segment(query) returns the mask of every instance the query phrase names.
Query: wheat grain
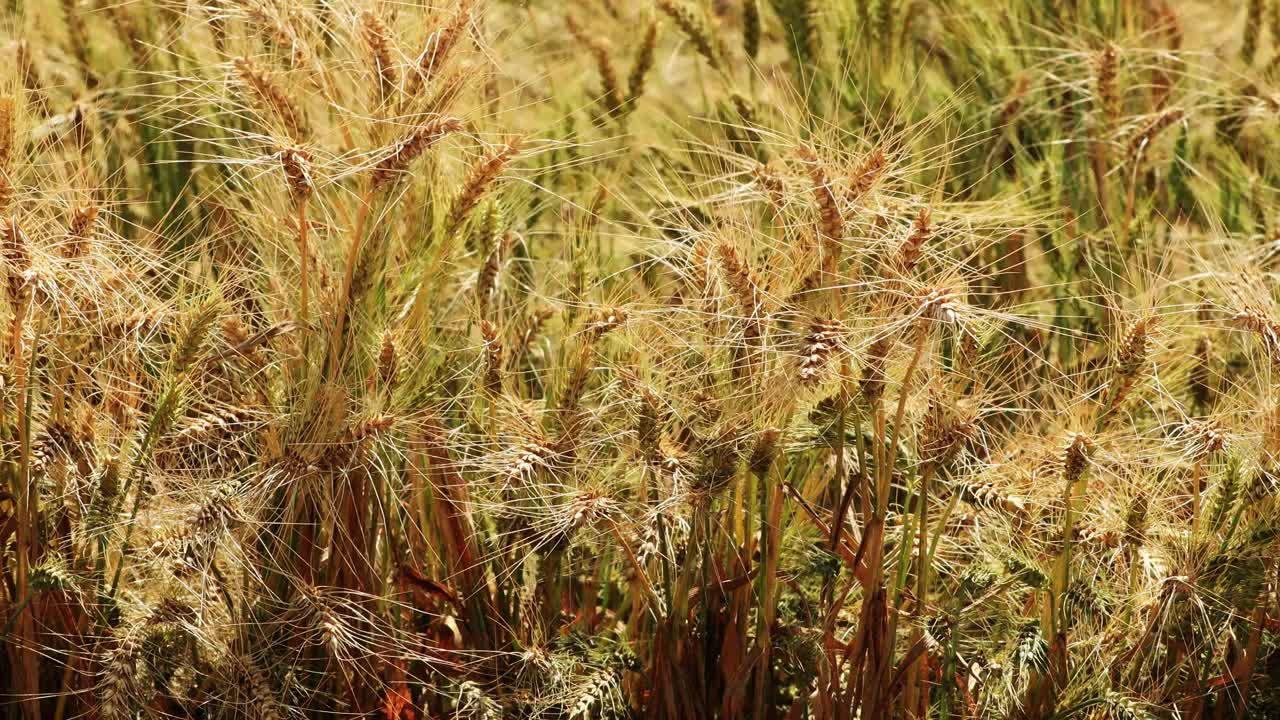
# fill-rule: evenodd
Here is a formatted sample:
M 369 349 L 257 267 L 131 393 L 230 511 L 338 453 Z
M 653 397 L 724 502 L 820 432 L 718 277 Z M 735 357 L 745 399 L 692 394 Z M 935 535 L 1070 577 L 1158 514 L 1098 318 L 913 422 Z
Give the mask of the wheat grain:
M 704 19 L 700 14 L 680 0 L 657 0 L 657 5 L 660 10 L 669 16 L 676 25 L 691 41 L 698 52 L 713 69 L 718 69 L 720 64 L 720 57 L 711 33 Z
M 249 92 L 252 98 L 264 108 L 266 112 L 273 114 L 282 124 L 284 130 L 291 139 L 302 139 L 308 132 L 303 115 L 300 110 L 270 74 L 259 67 L 250 58 L 237 57 L 232 60 L 233 72 Z
M 385 104 L 399 84 L 395 65 L 392 58 L 392 42 L 388 28 L 379 16 L 371 11 L 365 10 L 360 13 L 359 20 L 361 37 L 367 47 L 374 71 L 377 104 Z
M 447 117 L 436 119 L 422 125 L 404 137 L 384 153 L 383 157 L 372 168 L 372 183 L 375 188 L 385 187 L 403 175 L 407 167 L 426 150 L 448 135 L 459 131 L 462 126 L 462 120 Z
M 451 235 L 458 228 L 489 190 L 494 182 L 519 151 L 519 141 L 514 141 L 510 143 L 499 145 L 471 167 L 465 180 L 454 201 L 447 223 Z

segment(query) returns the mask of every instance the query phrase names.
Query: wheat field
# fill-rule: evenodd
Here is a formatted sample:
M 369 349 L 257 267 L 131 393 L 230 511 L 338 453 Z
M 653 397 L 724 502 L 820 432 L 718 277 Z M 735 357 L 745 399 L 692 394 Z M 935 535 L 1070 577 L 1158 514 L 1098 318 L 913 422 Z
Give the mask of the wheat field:
M 3 0 L 0 24 L 0 715 L 18 719 L 200 718 L 926 720 L 1234 720 L 1280 715 L 1280 0 Z

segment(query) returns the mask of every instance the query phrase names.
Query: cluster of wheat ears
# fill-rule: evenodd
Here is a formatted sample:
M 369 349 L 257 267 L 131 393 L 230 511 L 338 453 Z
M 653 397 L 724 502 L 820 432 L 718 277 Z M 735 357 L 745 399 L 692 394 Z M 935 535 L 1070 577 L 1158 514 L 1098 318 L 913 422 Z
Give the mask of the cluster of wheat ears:
M 6 0 L 0 23 L 0 713 L 12 718 L 475 718 L 1188 720 L 1280 717 L 1280 103 L 1280 2 L 1270 0 L 184 0 Z

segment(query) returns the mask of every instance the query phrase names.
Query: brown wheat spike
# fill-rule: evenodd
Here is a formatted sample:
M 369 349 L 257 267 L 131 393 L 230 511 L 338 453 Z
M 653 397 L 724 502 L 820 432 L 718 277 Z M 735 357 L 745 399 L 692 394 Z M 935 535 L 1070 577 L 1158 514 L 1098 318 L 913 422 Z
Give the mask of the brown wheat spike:
M 485 355 L 485 366 L 483 388 L 491 396 L 501 395 L 503 375 L 503 349 L 499 330 L 494 324 L 487 320 L 482 320 L 480 326 Z
M 228 407 L 214 409 L 196 416 L 184 419 L 178 426 L 175 435 L 180 441 L 206 441 L 213 438 L 225 435 L 230 429 L 242 425 L 252 418 L 252 413 L 245 408 Z
M 620 308 L 602 308 L 595 312 L 584 328 L 587 338 L 588 344 L 592 344 L 601 337 L 624 324 L 628 318 L 627 310 Z
M 648 23 L 642 40 L 636 52 L 628 79 L 626 105 L 628 109 L 632 109 L 643 94 L 647 77 L 653 66 L 655 59 L 659 25 L 655 18 Z
M 949 463 L 973 436 L 974 430 L 971 418 L 962 413 L 953 400 L 940 392 L 932 392 L 925 417 L 920 450 L 921 460 L 938 465 Z
M 923 248 L 932 235 L 931 218 L 931 210 L 927 206 L 921 208 L 913 224 L 912 232 L 899 248 L 896 266 L 897 272 L 904 277 L 911 274 L 923 253 Z
M 185 519 L 189 553 L 194 545 L 206 554 L 213 544 L 223 532 L 237 524 L 239 519 L 237 511 L 232 505 L 230 488 L 224 485 L 215 489 L 207 499 L 196 507 L 194 513 Z
M 1064 449 L 1061 462 L 1063 477 L 1069 485 L 1074 485 L 1083 475 L 1087 468 L 1093 445 L 1092 440 L 1086 435 L 1082 433 L 1072 433 L 1069 437 L 1067 445 Z
M 978 481 L 965 481 L 958 484 L 958 491 L 962 500 L 976 507 L 999 509 L 1015 514 L 1023 514 L 1026 510 L 1025 502 L 1019 497 L 1005 493 L 990 482 Z
M 883 1 L 876 4 L 875 23 L 873 32 L 877 40 L 881 43 L 882 47 L 891 48 L 897 36 L 895 19 L 898 2 Z
M 1248 65 L 1252 65 L 1258 44 L 1258 37 L 1262 26 L 1263 14 L 1263 0 L 1248 0 L 1246 5 L 1245 22 L 1243 28 L 1243 34 L 1241 52 L 1241 59 Z
M 450 117 L 441 117 L 422 125 L 392 146 L 383 158 L 375 164 L 372 170 L 372 183 L 374 188 L 384 187 L 402 175 L 407 166 L 427 149 L 446 136 L 462 129 L 462 120 Z
M 1149 350 L 1150 334 L 1155 321 L 1154 316 L 1146 316 L 1134 322 L 1126 332 L 1115 356 L 1115 364 L 1119 372 L 1123 375 L 1133 375 L 1140 371 L 1147 358 Z
M 779 442 L 782 436 L 782 431 L 775 427 L 769 427 L 762 431 L 758 436 L 748 460 L 748 467 L 753 474 L 762 479 L 767 476 L 769 470 L 780 453 Z
M 568 546 L 575 534 L 585 527 L 595 526 L 610 520 L 618 514 L 618 505 L 614 500 L 596 491 L 586 491 L 577 494 L 567 505 L 556 508 L 544 536 L 550 540 L 550 547 L 560 549 Z
M 62 462 L 77 450 L 77 441 L 68 425 L 60 423 L 52 423 L 32 437 L 29 466 L 31 477 L 43 477 L 49 470 L 52 465 Z
M 140 708 L 139 696 L 142 690 L 138 667 L 142 649 L 130 628 L 124 628 L 119 631 L 119 637 L 110 643 L 110 647 L 104 651 L 102 676 L 95 690 L 97 697 L 97 711 L 104 720 L 123 720 L 133 717 Z
M 1232 319 L 1233 323 L 1256 334 L 1262 339 L 1264 349 L 1276 367 L 1280 367 L 1280 323 L 1277 323 L 1264 313 L 1256 308 L 1249 306 L 1244 306 Z
M 757 319 L 761 309 L 761 295 L 757 279 L 737 250 L 731 243 L 721 241 L 717 246 L 716 251 L 724 277 L 738 304 L 739 310 L 746 319 L 751 320 Z
M 372 11 L 366 10 L 361 12 L 359 20 L 361 36 L 367 48 L 374 65 L 378 104 L 385 103 L 397 86 L 397 74 L 392 58 L 390 32 L 380 17 Z
M 638 382 L 629 371 L 619 372 L 626 387 L 636 395 L 638 408 L 635 426 L 637 455 L 647 463 L 652 464 L 658 456 L 658 448 L 661 437 L 662 425 L 664 421 L 662 401 L 654 391 Z
M 914 298 L 916 307 L 915 314 L 921 321 L 929 321 L 939 323 L 958 323 L 961 304 L 954 291 L 944 288 L 923 288 L 915 293 Z
M 1123 538 L 1122 534 L 1114 530 L 1101 528 L 1079 521 L 1074 524 L 1072 530 L 1072 540 L 1083 544 L 1112 549 L 1119 547 Z
M 74 56 L 86 74 L 92 72 L 90 64 L 89 50 L 83 12 L 75 0 L 63 0 L 64 19 L 66 23 L 69 38 Z
M 511 464 L 503 474 L 504 481 L 509 484 L 522 485 L 533 480 L 541 470 L 553 471 L 558 465 L 559 451 L 543 438 L 529 440 L 514 451 L 514 457 Z
M 801 147 L 796 153 L 808 167 L 813 187 L 813 192 L 819 213 L 819 223 L 818 228 L 823 241 L 823 270 L 833 274 L 838 268 L 840 249 L 839 244 L 844 238 L 844 220 L 835 196 L 832 183 L 824 165 L 811 148 Z
M 99 212 L 98 205 L 82 205 L 73 209 L 68 225 L 66 241 L 62 249 L 63 257 L 70 259 L 84 256 L 93 240 Z
M 1031 79 L 1029 75 L 1024 73 L 1019 76 L 1007 95 L 1002 106 L 997 126 L 1003 128 L 1016 118 L 1021 111 L 1027 94 L 1031 84 Z
M 1139 129 L 1129 141 L 1127 149 L 1127 158 L 1134 159 L 1161 131 L 1182 120 L 1185 114 L 1181 109 L 1173 108 L 1162 112 Z
M 125 6 L 113 6 L 111 10 L 111 20 L 121 38 L 128 47 L 136 63 L 140 66 L 145 60 L 146 45 L 149 39 L 141 32 L 138 24 Z
M 1263 412 L 1261 432 L 1261 448 L 1268 463 L 1280 462 L 1280 402 L 1272 405 Z
M 620 85 L 611 47 L 605 39 L 589 35 L 584 31 L 578 21 L 571 15 L 566 15 L 566 26 L 572 36 L 591 53 L 595 60 L 603 88 L 601 99 L 606 114 L 611 116 L 617 114 L 624 106 L 625 100 Z
M 395 416 L 388 414 L 377 414 L 354 423 L 345 429 L 335 444 L 329 446 L 321 455 L 319 465 L 331 468 L 342 467 L 358 461 L 369 447 L 379 438 L 389 432 L 396 422 Z
M 310 155 L 305 149 L 298 147 L 284 147 L 279 152 L 281 166 L 284 172 L 289 193 L 295 203 L 304 202 L 314 192 L 314 185 L 311 174 Z
M 462 63 L 456 67 L 452 68 L 435 83 L 435 90 L 419 102 L 422 115 L 441 114 L 447 112 L 454 104 L 466 89 L 474 84 L 477 68 L 473 63 Z M 412 98 L 417 96 L 405 95 L 404 98 Z
M 753 154 L 747 143 L 758 148 L 764 145 L 757 118 L 756 106 L 751 99 L 741 93 L 735 92 L 729 97 L 740 122 L 732 125 L 728 128 L 732 141 L 739 150 L 747 154 Z
M 577 441 L 585 413 L 580 405 L 593 366 L 594 346 L 598 340 L 607 330 L 594 323 L 589 323 L 584 332 L 584 342 L 579 346 L 571 363 L 567 377 L 563 380 L 563 387 L 559 395 L 559 406 L 557 410 L 561 425 L 562 433 L 555 443 L 556 447 L 568 458 L 572 459 L 576 453 Z
M 236 357 L 247 359 L 251 364 L 260 365 L 262 360 L 259 350 L 277 337 L 298 330 L 298 323 L 290 320 L 276 323 L 251 335 L 240 317 L 232 316 L 223 322 L 222 327 L 223 338 L 227 345 L 225 349 L 209 358 L 210 363 Z
M 753 128 L 748 126 L 757 125 L 757 117 L 755 104 L 746 96 L 735 91 L 730 97 L 730 100 L 738 117 L 749 127 L 745 129 L 752 135 L 753 139 L 758 139 L 758 135 Z
M 461 190 L 455 200 L 447 224 L 450 234 L 456 230 L 476 206 L 496 179 L 519 151 L 519 141 L 514 141 L 495 148 L 471 168 Z
M 1123 536 L 1124 543 L 1130 547 L 1136 548 L 1141 546 L 1146 539 L 1150 498 L 1146 491 L 1138 491 L 1132 499 L 1126 512 L 1125 525 Z
M 260 720 L 283 720 L 287 717 L 286 711 L 279 701 L 277 695 L 272 688 L 265 673 L 250 664 L 247 673 L 247 685 L 255 712 Z
M 1187 453 L 1191 459 L 1198 462 L 1206 459 L 1224 449 L 1227 443 L 1227 433 L 1219 421 L 1211 420 L 1195 420 L 1185 423 L 1180 430 L 1187 442 Z
M 247 16 L 256 24 L 262 37 L 270 43 L 289 51 L 291 60 L 296 65 L 301 65 L 308 59 L 305 48 L 296 35 L 288 26 L 277 8 L 273 7 L 273 3 L 259 0 L 247 0 L 245 3 Z
M 1280 4 L 1272 0 L 1267 12 L 1267 23 L 1272 46 L 1274 49 L 1280 49 Z M 1173 20 L 1176 22 L 1176 15 Z
M 885 369 L 886 360 L 893 347 L 893 340 L 886 336 L 878 339 L 870 345 L 863 361 L 862 374 L 860 381 L 860 392 L 867 405 L 872 406 L 876 404 L 883 395 L 885 383 L 887 377 Z
M 719 493 L 728 488 L 735 476 L 743 454 L 743 439 L 738 425 L 730 422 L 713 432 L 710 437 L 699 439 L 699 454 L 697 467 L 691 479 L 690 488 L 693 492 L 693 500 L 697 501 Z
M 1095 62 L 1095 89 L 1097 106 L 1100 112 L 1100 127 L 1104 132 L 1108 130 L 1118 115 L 1119 105 L 1116 86 L 1118 58 L 1117 49 L 1114 44 L 1108 42 L 1099 53 Z
M 11 304 L 18 306 L 29 294 L 31 259 L 28 240 L 18 220 L 14 217 L 0 220 L 0 254 L 4 259 L 8 294 Z
M 232 60 L 233 71 L 253 97 L 280 120 L 289 136 L 294 139 L 300 139 L 307 131 L 301 112 L 289 97 L 278 85 L 268 72 L 260 68 L 250 59 L 243 57 L 237 57 Z
M 713 38 L 705 22 L 695 10 L 679 0 L 657 0 L 657 7 L 669 16 L 693 44 L 695 48 L 704 58 L 713 69 L 719 69 L 719 58 Z
M 856 205 L 868 194 L 882 175 L 887 165 L 887 157 L 883 150 L 877 148 L 865 158 L 852 174 L 845 195 L 846 201 L 851 205 Z
M 833 354 L 842 347 L 845 335 L 845 328 L 839 321 L 832 319 L 815 319 L 812 325 L 810 334 L 805 338 L 802 349 L 798 376 L 802 384 L 812 386 L 821 381 L 825 370 Z
M 476 284 L 476 295 L 479 309 L 479 313 L 482 318 L 487 316 L 490 303 L 493 297 L 504 258 L 512 245 L 516 236 L 514 231 L 508 230 L 495 242 L 478 274 Z
M 707 319 L 708 326 L 718 320 L 715 313 L 718 309 L 718 294 L 715 289 L 712 253 L 709 242 L 698 240 L 690 250 L 688 281 L 692 289 L 699 297 L 704 299 L 712 312 Z
M 408 91 L 410 95 L 415 95 L 434 78 L 435 74 L 443 67 L 464 34 L 471 19 L 472 0 L 461 0 L 457 5 L 451 19 L 443 26 L 431 33 L 425 41 L 424 46 L 415 63 L 416 71 L 410 81 Z
M 520 333 L 520 338 L 515 357 L 523 358 L 533 343 L 540 336 L 547 321 L 555 314 L 550 308 L 539 308 L 534 311 L 526 318 L 524 330 Z
M 753 168 L 753 175 L 756 185 L 761 189 L 776 213 L 781 213 L 785 203 L 785 184 L 772 165 L 760 163 Z
M 810 148 L 803 146 L 797 149 L 796 154 L 808 168 L 813 186 L 813 191 L 820 215 L 820 229 L 825 237 L 831 239 L 839 239 L 843 234 L 843 220 L 832 189 L 832 184 L 825 167 L 815 152 Z
M 1112 392 L 1104 411 L 1104 415 L 1109 415 L 1122 405 L 1130 392 L 1145 372 L 1150 348 L 1150 335 L 1155 322 L 1155 316 L 1146 316 L 1134 322 L 1126 332 L 1113 356 L 1112 365 L 1113 369 Z
M 954 367 L 956 375 L 963 380 L 972 379 L 974 370 L 976 367 L 982 351 L 981 341 L 975 333 L 970 331 L 961 332 L 956 354 L 956 358 Z
M 1183 38 L 1181 23 L 1176 12 L 1172 8 L 1167 0 L 1151 0 L 1152 10 L 1151 26 L 1164 36 L 1170 49 L 1181 49 Z M 1272 32 L 1277 32 L 1274 28 Z
M 758 55 L 762 29 L 760 9 L 758 4 L 759 0 L 743 0 L 742 16 L 743 32 L 743 48 L 748 58 L 754 61 Z
M 567 716 L 570 720 L 604 716 L 616 702 L 614 698 L 618 691 L 619 678 L 617 672 L 609 667 L 591 675 L 576 689 L 573 703 L 567 707 Z
M 13 174 L 16 151 L 16 99 L 12 94 L 0 96 L 0 178 L 8 179 Z
M 155 331 L 168 320 L 168 314 L 159 310 L 138 310 L 121 317 L 110 318 L 106 324 L 100 328 L 98 333 L 101 338 L 113 340 L 150 334 Z
M 388 331 L 383 333 L 377 361 L 378 376 L 383 386 L 387 388 L 394 388 L 398 378 L 398 355 L 394 337 L 392 332 Z
M 1257 469 L 1242 492 L 1242 496 L 1249 502 L 1256 502 L 1273 497 L 1280 497 L 1280 475 L 1276 474 L 1274 455 L 1267 458 L 1268 466 Z
M 761 292 L 754 274 L 733 246 L 727 242 L 721 242 L 716 248 L 722 272 L 729 287 L 736 298 L 739 311 L 743 319 L 743 343 L 735 343 L 732 348 L 734 377 L 738 379 L 749 377 L 759 361 L 758 351 L 763 333 Z

